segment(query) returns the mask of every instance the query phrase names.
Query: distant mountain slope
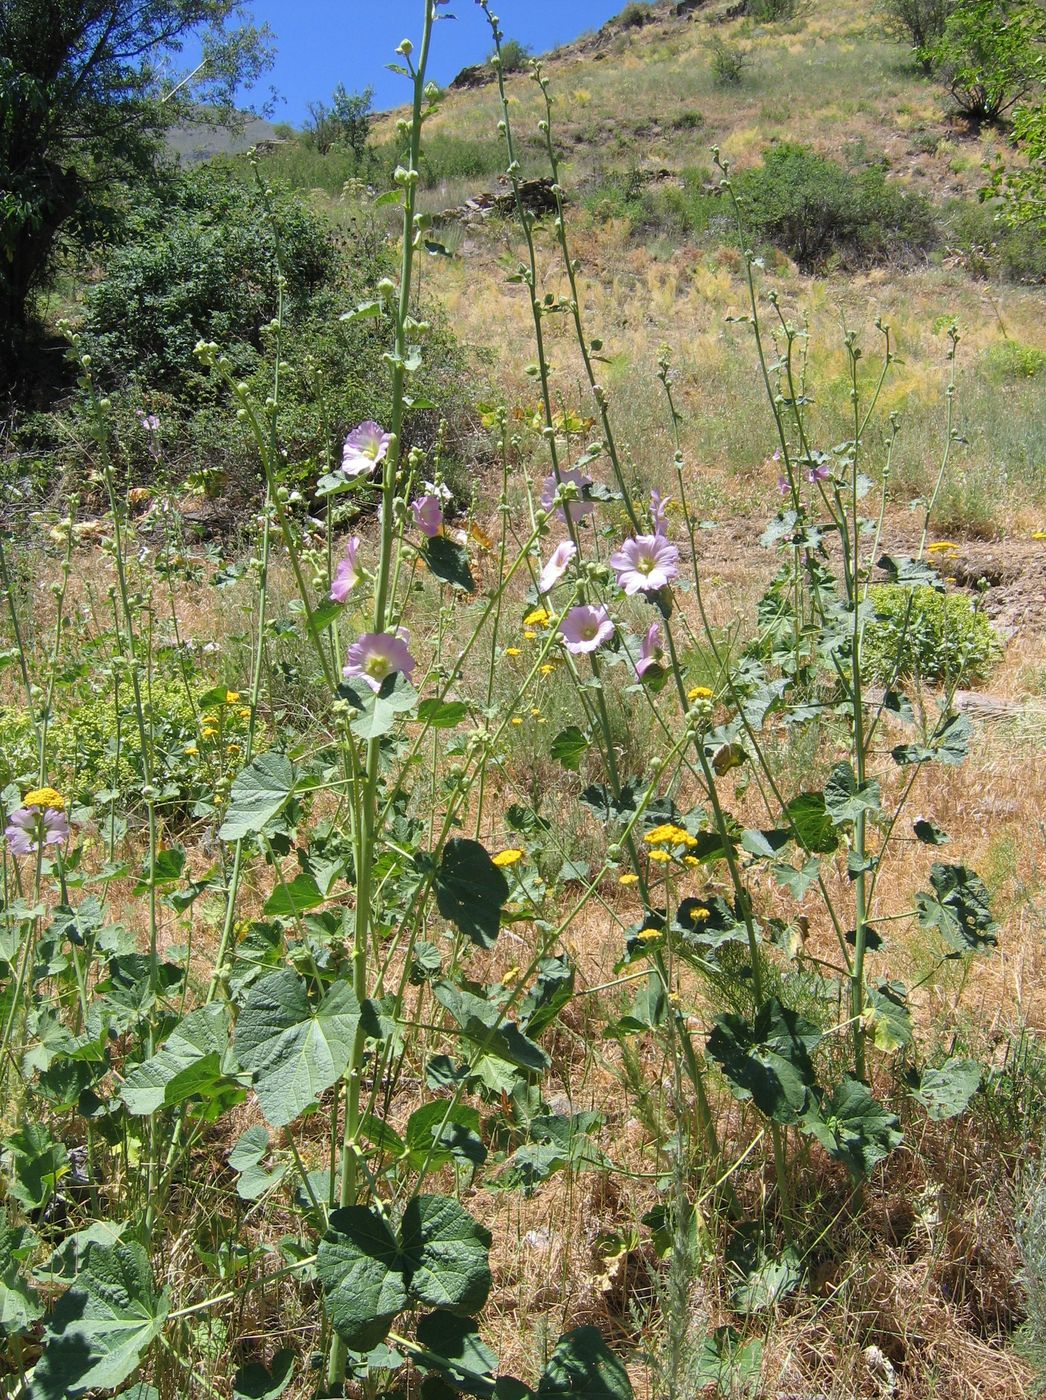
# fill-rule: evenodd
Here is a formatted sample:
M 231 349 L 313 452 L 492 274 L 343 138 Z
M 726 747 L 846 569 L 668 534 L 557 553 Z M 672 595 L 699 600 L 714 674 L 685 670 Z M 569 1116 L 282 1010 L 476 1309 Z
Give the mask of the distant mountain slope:
M 226 127 L 214 127 L 202 122 L 173 127 L 168 134 L 168 145 L 184 165 L 206 160 L 216 155 L 240 154 L 262 143 L 278 139 L 274 124 L 259 118 L 248 118 L 242 128 L 232 130 Z

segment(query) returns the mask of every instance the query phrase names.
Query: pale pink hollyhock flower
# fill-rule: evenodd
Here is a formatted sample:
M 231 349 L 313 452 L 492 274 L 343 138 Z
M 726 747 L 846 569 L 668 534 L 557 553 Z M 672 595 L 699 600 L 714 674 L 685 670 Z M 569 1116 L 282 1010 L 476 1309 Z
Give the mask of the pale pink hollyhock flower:
M 361 541 L 359 537 L 353 536 L 348 540 L 345 557 L 339 562 L 331 587 L 330 596 L 333 601 L 343 604 L 361 577 L 361 572 L 358 562 L 358 553 Z
M 426 494 L 410 504 L 417 527 L 430 539 L 443 534 L 443 515 L 440 500 L 435 494 Z
M 402 672 L 409 681 L 416 663 L 408 649 L 409 633 L 402 628 L 395 634 L 376 633 L 362 634 L 349 648 L 343 672 L 345 679 L 359 678 L 376 693 L 380 690 L 383 681 L 394 672 Z
M 614 635 L 615 629 L 606 606 L 579 605 L 570 609 L 562 620 L 560 634 L 568 650 L 573 654 L 593 653 Z
M 830 475 L 830 466 L 826 463 L 822 463 L 809 468 L 806 473 L 807 478 L 809 482 L 815 483 L 827 480 Z
M 611 555 L 608 562 L 616 572 L 618 585 L 629 595 L 647 591 L 657 591 L 665 587 L 678 576 L 679 550 L 664 535 L 656 534 L 626 540 L 620 549 Z
M 4 833 L 13 855 L 29 855 L 38 852 L 41 846 L 62 843 L 70 837 L 69 821 L 64 812 L 55 808 L 40 809 L 34 807 L 19 809 L 12 813 Z
M 348 477 L 357 477 L 370 474 L 386 456 L 392 435 L 387 433 L 375 422 L 369 420 L 362 423 L 347 436 L 343 446 L 342 470 Z
M 791 485 L 786 475 L 779 475 L 777 482 L 777 489 L 782 496 L 788 496 L 791 492 Z
M 160 421 L 157 415 L 153 414 L 149 414 L 140 416 L 140 426 L 147 432 L 154 433 L 158 431 L 160 427 Z
M 662 647 L 662 638 L 661 629 L 658 623 L 654 622 L 650 626 L 642 642 L 639 660 L 636 664 L 637 675 L 642 678 L 649 669 L 656 666 L 662 666 L 664 658 Z
M 776 463 L 781 461 L 782 457 L 781 449 L 777 447 L 771 455 L 771 460 Z
M 543 567 L 539 575 L 538 586 L 539 592 L 543 593 L 547 592 L 562 579 L 571 561 L 577 553 L 576 547 L 571 541 L 563 541 L 557 546 L 549 560 Z
M 551 510 L 560 484 L 576 486 L 580 494 L 593 485 L 593 480 L 578 469 L 560 470 L 558 480 L 555 472 L 545 478 L 541 498 L 541 505 L 547 511 Z M 575 523 L 594 511 L 596 503 L 582 499 L 568 501 L 556 511 L 559 518 Z
M 671 501 L 672 497 L 662 497 L 660 492 L 655 489 L 650 492 L 650 509 L 654 534 L 661 536 L 667 536 L 668 531 L 667 508 Z

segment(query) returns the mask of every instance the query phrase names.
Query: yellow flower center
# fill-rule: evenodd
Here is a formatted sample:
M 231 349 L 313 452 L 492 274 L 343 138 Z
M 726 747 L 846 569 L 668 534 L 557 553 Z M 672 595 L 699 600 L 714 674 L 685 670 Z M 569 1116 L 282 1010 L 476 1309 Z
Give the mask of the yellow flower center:
M 65 797 L 52 787 L 46 786 L 41 788 L 31 790 L 25 795 L 24 802 L 25 807 L 40 807 L 59 810 L 64 810 L 66 803 Z

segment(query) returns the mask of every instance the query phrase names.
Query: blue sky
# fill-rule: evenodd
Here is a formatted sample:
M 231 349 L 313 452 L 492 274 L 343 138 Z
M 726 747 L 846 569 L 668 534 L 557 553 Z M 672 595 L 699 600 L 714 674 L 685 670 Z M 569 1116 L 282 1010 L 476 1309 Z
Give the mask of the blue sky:
M 256 22 L 267 22 L 276 36 L 276 64 L 267 79 L 281 97 L 272 120 L 301 124 L 310 101 L 327 100 L 340 81 L 351 92 L 373 85 L 377 110 L 398 105 L 406 99 L 406 80 L 386 71 L 385 64 L 395 61 L 395 48 L 404 37 L 418 40 L 423 13 L 422 0 L 253 0 L 248 6 Z M 493 0 L 505 37 L 518 39 L 540 53 L 599 26 L 624 7 L 625 0 Z M 463 66 L 483 61 L 491 46 L 487 21 L 474 0 L 451 0 L 448 9 L 456 15 L 456 21 L 441 21 L 435 31 L 430 75 L 437 83 L 447 84 Z

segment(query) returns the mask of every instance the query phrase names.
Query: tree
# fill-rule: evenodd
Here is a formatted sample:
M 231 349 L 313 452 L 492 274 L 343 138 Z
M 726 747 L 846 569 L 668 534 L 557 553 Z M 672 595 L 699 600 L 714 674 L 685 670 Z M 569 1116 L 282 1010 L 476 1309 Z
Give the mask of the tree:
M 0 0 L 0 392 L 10 393 L 17 384 L 31 324 L 34 297 L 45 284 L 62 249 L 90 247 L 115 232 L 122 208 L 134 200 L 134 185 L 152 176 L 166 128 L 191 115 L 198 120 L 202 103 L 214 120 L 230 113 L 238 86 L 255 81 L 270 60 L 267 30 L 242 23 L 237 0 Z M 187 41 L 199 45 L 203 59 L 191 75 L 179 83 L 173 66 Z
M 993 171 L 990 184 L 981 197 L 995 196 L 1001 199 L 998 216 L 1010 228 L 1036 227 L 1046 236 L 1046 105 L 1040 104 L 1017 109 L 1014 113 L 1010 139 L 1027 162 L 1022 166 L 1009 168 L 1000 157 Z
M 995 122 L 1041 87 L 1045 76 L 1043 47 L 1046 42 L 1046 11 L 1037 3 L 1013 3 L 1009 0 L 960 0 L 945 25 L 941 38 L 927 51 L 924 57 L 949 89 L 960 113 L 978 122 Z
M 340 82 L 334 91 L 330 107 L 324 102 L 310 103 L 308 107 L 309 117 L 306 127 L 307 141 L 325 156 L 335 145 L 341 145 L 352 151 L 359 161 L 365 157 L 372 119 L 371 108 L 374 92 L 373 87 L 367 86 L 362 93 L 349 93 Z
M 955 7 L 956 0 L 879 0 L 877 8 L 885 30 L 889 37 L 909 43 L 926 73 L 933 70 L 928 50 L 942 37 L 948 19 Z

